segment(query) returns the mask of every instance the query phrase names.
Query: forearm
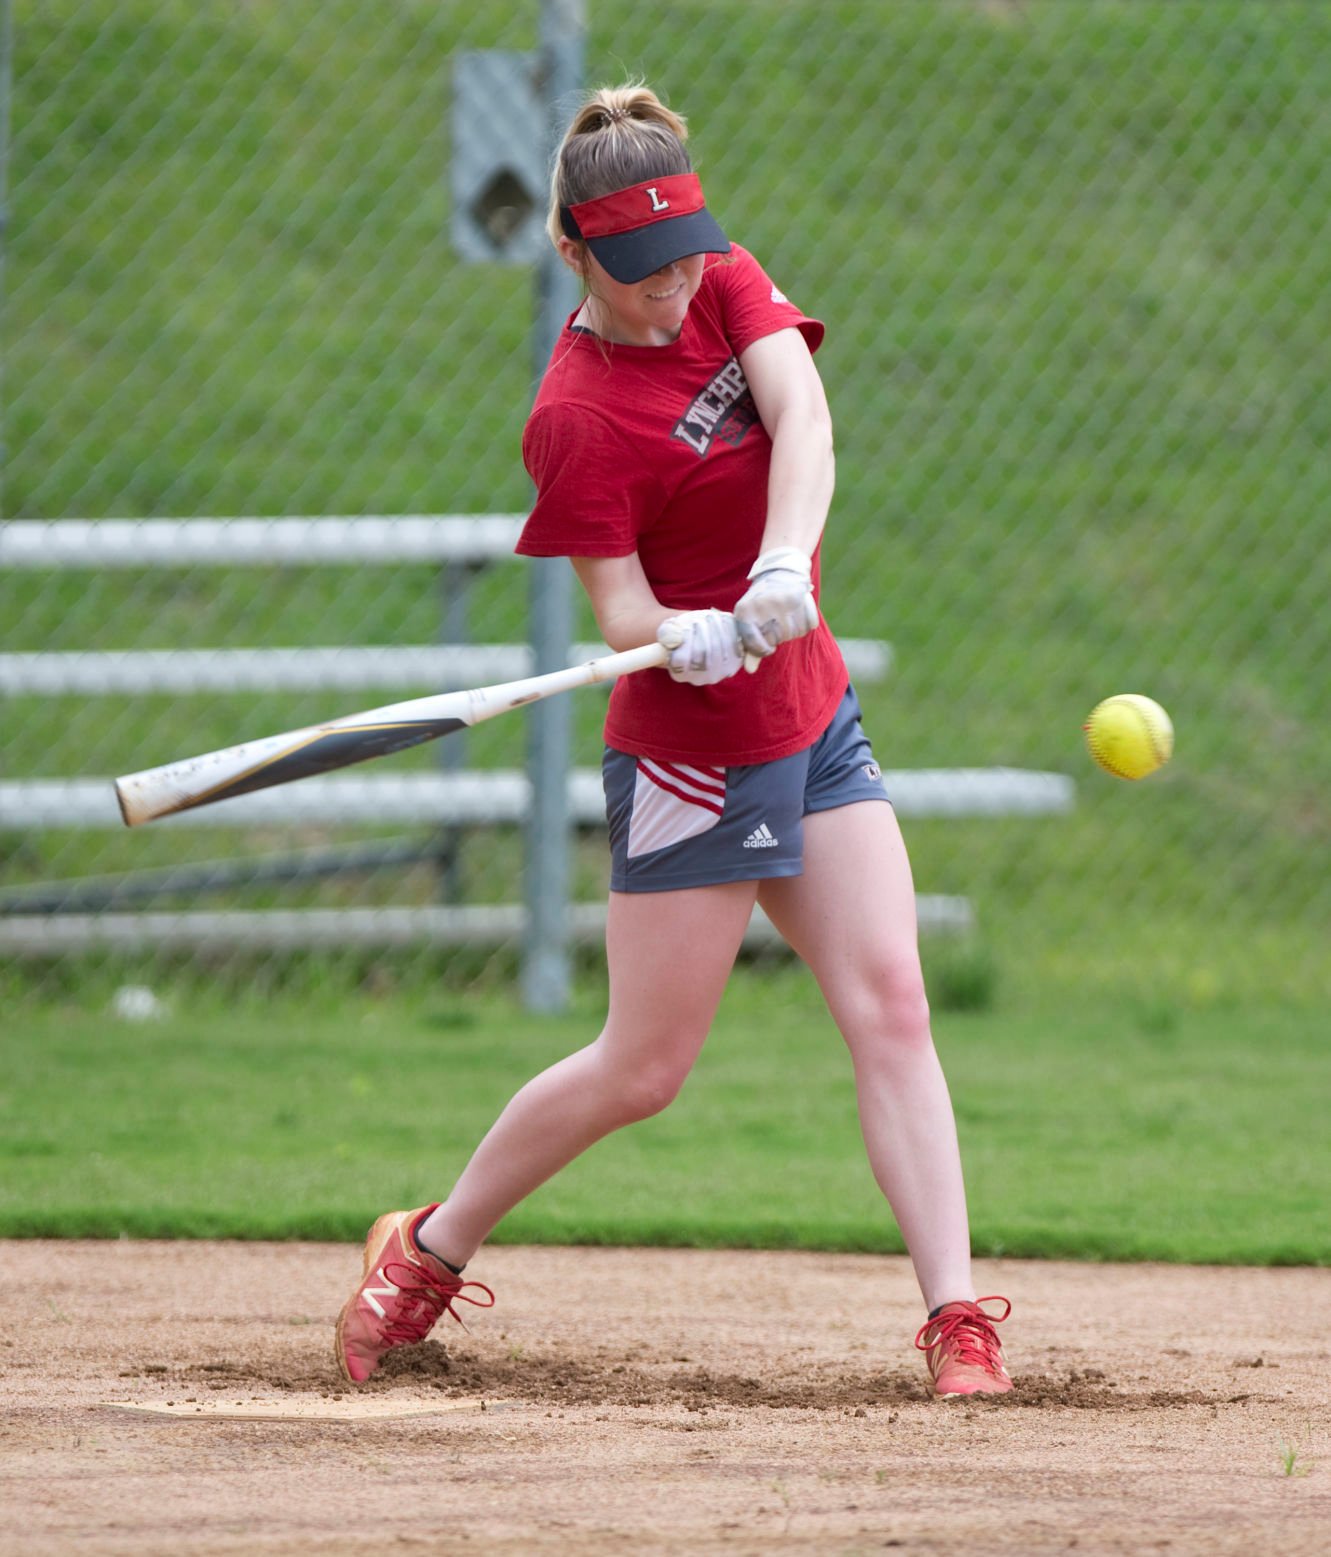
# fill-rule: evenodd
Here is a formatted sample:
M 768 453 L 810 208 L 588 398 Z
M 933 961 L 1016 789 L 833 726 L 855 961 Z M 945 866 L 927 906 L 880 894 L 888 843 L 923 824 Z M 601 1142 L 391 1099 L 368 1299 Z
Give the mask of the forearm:
M 616 652 L 652 642 L 661 623 L 677 613 L 658 603 L 653 606 L 629 608 L 598 618 L 598 626 L 607 645 Z
M 604 612 L 596 612 L 596 622 L 606 643 L 617 652 L 621 649 L 635 649 L 641 643 L 650 643 L 657 633 L 657 626 L 677 614 L 658 601 L 638 601 Z
M 832 420 L 823 386 L 803 337 L 794 329 L 785 329 L 752 343 L 741 355 L 740 362 L 771 444 L 765 529 L 757 555 L 791 547 L 810 557 L 820 541 L 833 494 L 835 475 Z
M 733 607 L 736 624 L 750 671 L 782 644 L 816 629 L 820 617 L 812 593 L 812 558 L 822 536 L 835 484 L 832 424 L 823 389 L 802 340 L 791 331 L 752 346 L 745 357 L 771 447 L 765 523 L 759 549 L 748 572 L 750 586 Z
M 772 453 L 769 473 L 767 515 L 759 555 L 782 547 L 794 547 L 811 557 L 822 536 L 835 485 L 835 463 L 831 422 L 825 415 L 802 415 L 793 410 L 783 413 L 771 433 Z
M 673 679 L 702 687 L 737 673 L 743 660 L 734 616 L 714 608 L 681 612 L 665 607 L 656 598 L 636 553 L 622 558 L 573 558 L 573 565 L 589 597 L 606 644 L 616 650 L 631 648 L 656 640 L 670 651 L 666 667 Z
M 623 558 L 572 558 L 572 564 L 592 605 L 599 629 L 608 646 L 616 652 L 654 641 L 660 624 L 675 613 L 656 599 L 636 555 Z

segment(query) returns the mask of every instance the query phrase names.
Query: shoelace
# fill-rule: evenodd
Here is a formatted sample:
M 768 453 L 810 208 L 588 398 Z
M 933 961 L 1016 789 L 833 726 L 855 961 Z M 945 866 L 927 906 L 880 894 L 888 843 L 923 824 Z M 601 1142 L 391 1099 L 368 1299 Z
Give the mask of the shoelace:
M 993 1369 L 1001 1363 L 1001 1345 L 993 1325 L 1003 1322 L 1011 1313 L 1011 1302 L 1004 1297 L 991 1295 L 925 1322 L 916 1335 L 915 1347 L 928 1355 L 946 1344 L 954 1349 L 961 1364 Z M 1003 1302 L 1004 1312 L 990 1315 L 984 1312 L 980 1305 L 991 1302 Z
M 494 1307 L 495 1298 L 491 1289 L 479 1282 L 444 1284 L 421 1266 L 393 1261 L 382 1266 L 384 1277 L 396 1286 L 402 1301 L 397 1313 L 383 1327 L 384 1338 L 393 1346 L 422 1340 L 445 1311 L 465 1329 L 465 1323 L 451 1305 L 459 1300 L 484 1308 Z M 466 1295 L 469 1288 L 484 1293 L 489 1301 Z

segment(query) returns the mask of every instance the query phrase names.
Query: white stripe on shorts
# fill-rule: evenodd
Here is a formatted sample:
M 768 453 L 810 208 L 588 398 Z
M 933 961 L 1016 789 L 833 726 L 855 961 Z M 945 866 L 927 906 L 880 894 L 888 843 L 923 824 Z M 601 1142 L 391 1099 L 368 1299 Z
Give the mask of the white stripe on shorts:
M 716 826 L 722 817 L 725 795 L 725 767 L 699 767 L 638 759 L 632 811 L 627 842 L 627 857 L 633 858 L 703 834 Z
M 712 806 L 719 813 L 724 805 L 726 786 L 724 767 L 701 767 L 675 763 L 661 762 L 646 758 L 638 758 L 638 769 L 663 788 L 672 789 L 681 795 Z

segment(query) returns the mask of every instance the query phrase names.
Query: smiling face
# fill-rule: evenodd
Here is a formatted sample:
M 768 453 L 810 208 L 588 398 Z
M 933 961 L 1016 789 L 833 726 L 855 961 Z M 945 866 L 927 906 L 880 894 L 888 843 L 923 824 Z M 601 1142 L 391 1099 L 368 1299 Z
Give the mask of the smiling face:
M 578 320 L 606 340 L 621 344 L 647 346 L 668 345 L 678 338 L 690 304 L 700 285 L 706 256 L 701 253 L 680 258 L 637 283 L 623 283 L 615 280 L 585 247 L 565 237 L 559 243 L 561 257 L 584 279 L 589 295 Z

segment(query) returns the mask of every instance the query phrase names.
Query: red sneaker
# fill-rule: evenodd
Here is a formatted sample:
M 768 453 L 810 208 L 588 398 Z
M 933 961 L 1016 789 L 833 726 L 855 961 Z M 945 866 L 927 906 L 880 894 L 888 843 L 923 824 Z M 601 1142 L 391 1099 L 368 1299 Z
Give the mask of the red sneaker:
M 445 1311 L 462 1324 L 451 1304 L 458 1300 L 489 1308 L 494 1305 L 494 1293 L 481 1283 L 465 1282 L 434 1257 L 418 1249 L 411 1234 L 435 1208 L 434 1204 L 417 1210 L 386 1213 L 373 1224 L 365 1245 L 363 1279 L 342 1310 L 336 1326 L 335 1351 L 341 1373 L 350 1382 L 363 1382 L 374 1373 L 383 1355 L 393 1347 L 423 1340 Z M 485 1294 L 489 1301 L 465 1295 L 469 1288 Z
M 1004 1297 L 987 1297 L 972 1301 L 959 1301 L 946 1304 L 919 1329 L 914 1345 L 925 1353 L 938 1397 L 1009 1392 L 1014 1387 L 1003 1362 L 1002 1346 L 993 1326 L 1009 1317 L 1012 1304 Z M 980 1305 L 989 1302 L 1003 1302 L 1003 1314 L 988 1315 Z

